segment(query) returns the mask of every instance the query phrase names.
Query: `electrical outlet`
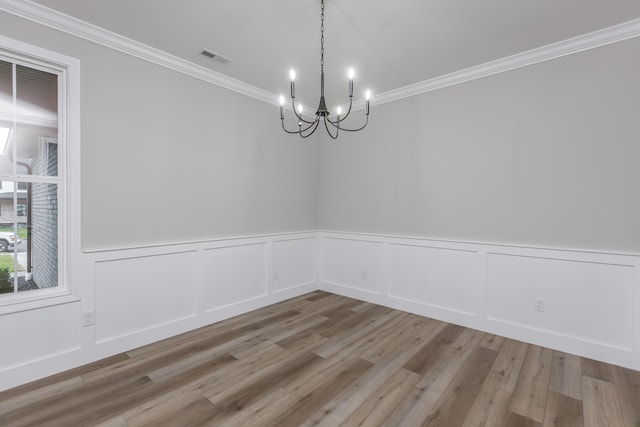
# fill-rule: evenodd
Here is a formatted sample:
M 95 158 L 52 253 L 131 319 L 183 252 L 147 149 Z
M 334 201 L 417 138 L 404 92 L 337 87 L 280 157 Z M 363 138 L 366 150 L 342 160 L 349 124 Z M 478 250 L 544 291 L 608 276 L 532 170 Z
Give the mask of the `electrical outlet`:
M 367 278 L 367 270 L 365 269 L 361 269 L 361 278 L 366 280 Z
M 82 312 L 82 326 L 90 326 L 95 324 L 95 312 L 93 311 Z
M 534 309 L 535 311 L 544 312 L 545 310 L 545 300 L 542 298 L 535 298 L 534 303 Z
M 273 279 L 276 281 L 279 280 L 279 273 L 278 271 L 274 271 L 273 275 Z

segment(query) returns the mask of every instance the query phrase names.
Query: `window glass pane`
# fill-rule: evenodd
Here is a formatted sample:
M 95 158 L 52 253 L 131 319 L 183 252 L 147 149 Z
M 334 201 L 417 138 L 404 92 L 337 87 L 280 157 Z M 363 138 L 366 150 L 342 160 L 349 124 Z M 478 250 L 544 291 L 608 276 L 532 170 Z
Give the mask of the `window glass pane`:
M 11 124 L 13 120 L 11 116 L 13 110 L 12 69 L 12 65 L 11 63 L 0 60 L 0 126 L 6 126 Z
M 23 255 L 18 254 L 26 249 L 22 245 L 22 241 L 19 234 L 26 235 L 25 230 L 17 229 L 20 225 L 17 218 L 17 205 L 26 203 L 28 199 L 26 191 L 17 191 L 17 183 L 10 181 L 2 181 L 0 191 L 0 288 L 2 293 L 9 293 L 17 291 L 15 285 L 20 283 L 19 276 L 25 276 L 26 268 L 26 261 Z M 24 222 L 21 226 L 27 226 Z
M 13 266 L 13 257 L 9 255 L 5 254 L 0 254 L 0 295 L 5 294 L 12 294 L 15 292 L 14 285 L 14 280 L 12 276 Z
M 58 229 L 57 184 L 3 181 L 0 193 L 0 285 L 2 293 L 19 292 L 58 286 Z
M 16 134 L 13 140 L 16 145 L 15 151 L 16 173 L 33 175 L 56 176 L 58 172 L 57 142 L 58 136 L 58 75 L 22 66 L 16 65 L 16 111 L 17 125 Z
M 9 140 L 12 135 L 12 129 L 14 124 L 13 119 L 13 87 L 12 64 L 4 61 L 0 61 L 0 174 L 6 175 L 13 173 L 12 161 L 9 157 L 4 155 L 9 145 Z

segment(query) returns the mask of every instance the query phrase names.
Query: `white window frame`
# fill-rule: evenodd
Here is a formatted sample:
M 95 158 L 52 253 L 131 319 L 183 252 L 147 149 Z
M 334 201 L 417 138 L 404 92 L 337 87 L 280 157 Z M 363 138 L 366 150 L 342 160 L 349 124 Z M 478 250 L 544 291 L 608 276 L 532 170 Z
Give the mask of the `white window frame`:
M 80 230 L 81 226 L 80 185 L 80 60 L 12 39 L 0 36 L 0 59 L 38 69 L 58 74 L 58 176 L 50 180 L 58 185 L 58 287 L 0 295 L 0 315 L 78 301 L 77 272 L 81 254 Z M 33 177 L 16 175 L 11 180 L 33 182 Z M 38 177 L 37 182 L 47 182 L 46 178 Z

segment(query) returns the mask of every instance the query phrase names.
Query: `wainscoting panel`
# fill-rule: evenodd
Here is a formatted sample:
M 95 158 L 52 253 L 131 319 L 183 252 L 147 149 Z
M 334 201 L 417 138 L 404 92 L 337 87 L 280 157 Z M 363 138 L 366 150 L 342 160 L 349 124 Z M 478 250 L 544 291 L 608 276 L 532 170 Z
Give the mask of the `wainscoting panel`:
M 472 251 L 402 244 L 389 244 L 389 296 L 423 304 L 460 312 L 471 315 L 476 315 L 476 304 L 475 285 L 477 252 Z
M 492 320 L 514 324 L 526 328 L 532 328 L 621 348 L 630 351 L 633 347 L 634 266 L 579 261 L 567 259 L 552 259 L 489 253 L 487 259 L 487 317 Z
M 196 251 L 183 252 L 97 262 L 95 266 L 96 288 L 96 306 L 95 310 L 96 342 L 101 343 L 173 322 L 196 315 Z
M 315 236 L 310 238 L 301 238 L 282 240 L 275 240 L 272 245 L 272 291 L 276 293 L 311 284 L 315 284 L 316 280 L 316 255 L 317 239 Z
M 259 298 L 267 295 L 267 242 L 218 247 L 205 250 L 205 310 L 210 311 L 222 308 L 241 302 Z
M 2 327 L 0 350 L 0 379 L 3 371 L 10 371 L 20 366 L 27 365 L 41 359 L 70 353 L 80 349 L 80 328 L 68 328 L 69 324 L 78 323 L 80 319 L 80 302 L 70 304 L 56 305 L 37 310 L 39 314 L 38 321 L 34 322 L 33 318 L 34 310 L 18 312 L 5 315 L 0 318 Z
M 324 231 L 320 233 L 320 289 L 527 342 L 635 369 L 640 371 L 640 255 L 624 254 L 437 240 L 419 238 Z M 364 280 L 360 274 L 366 270 L 370 281 Z
M 321 242 L 321 275 L 323 283 L 340 288 L 347 288 L 363 293 L 379 295 L 383 293 L 383 269 L 382 264 L 385 259 L 384 246 L 381 242 L 373 240 L 326 237 L 322 237 Z

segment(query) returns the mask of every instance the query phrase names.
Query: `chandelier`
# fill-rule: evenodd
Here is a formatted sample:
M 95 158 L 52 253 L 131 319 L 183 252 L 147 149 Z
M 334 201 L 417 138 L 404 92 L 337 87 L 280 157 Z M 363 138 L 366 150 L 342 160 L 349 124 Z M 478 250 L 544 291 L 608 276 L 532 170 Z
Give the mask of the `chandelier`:
M 347 112 L 343 115 L 342 107 L 338 106 L 333 119 L 327 107 L 324 95 L 324 0 L 321 0 L 320 53 L 320 98 L 319 105 L 315 114 L 315 120 L 307 120 L 302 116 L 303 110 L 302 104 L 295 105 L 295 82 L 296 74 L 294 69 L 290 69 L 290 79 L 291 103 L 292 109 L 298 121 L 298 130 L 292 130 L 287 129 L 284 122 L 284 108 L 285 100 L 284 96 L 280 95 L 280 116 L 283 130 L 290 134 L 297 134 L 304 138 L 308 137 L 315 132 L 322 120 L 327 132 L 333 139 L 337 139 L 340 130 L 352 132 L 359 131 L 365 128 L 368 123 L 369 113 L 369 101 L 372 93 L 368 90 L 365 93 L 365 122 L 360 128 L 347 128 L 342 126 L 342 122 L 348 117 L 351 111 L 353 102 L 353 80 L 355 73 L 352 67 L 348 70 L 349 84 L 348 90 L 349 102 Z

